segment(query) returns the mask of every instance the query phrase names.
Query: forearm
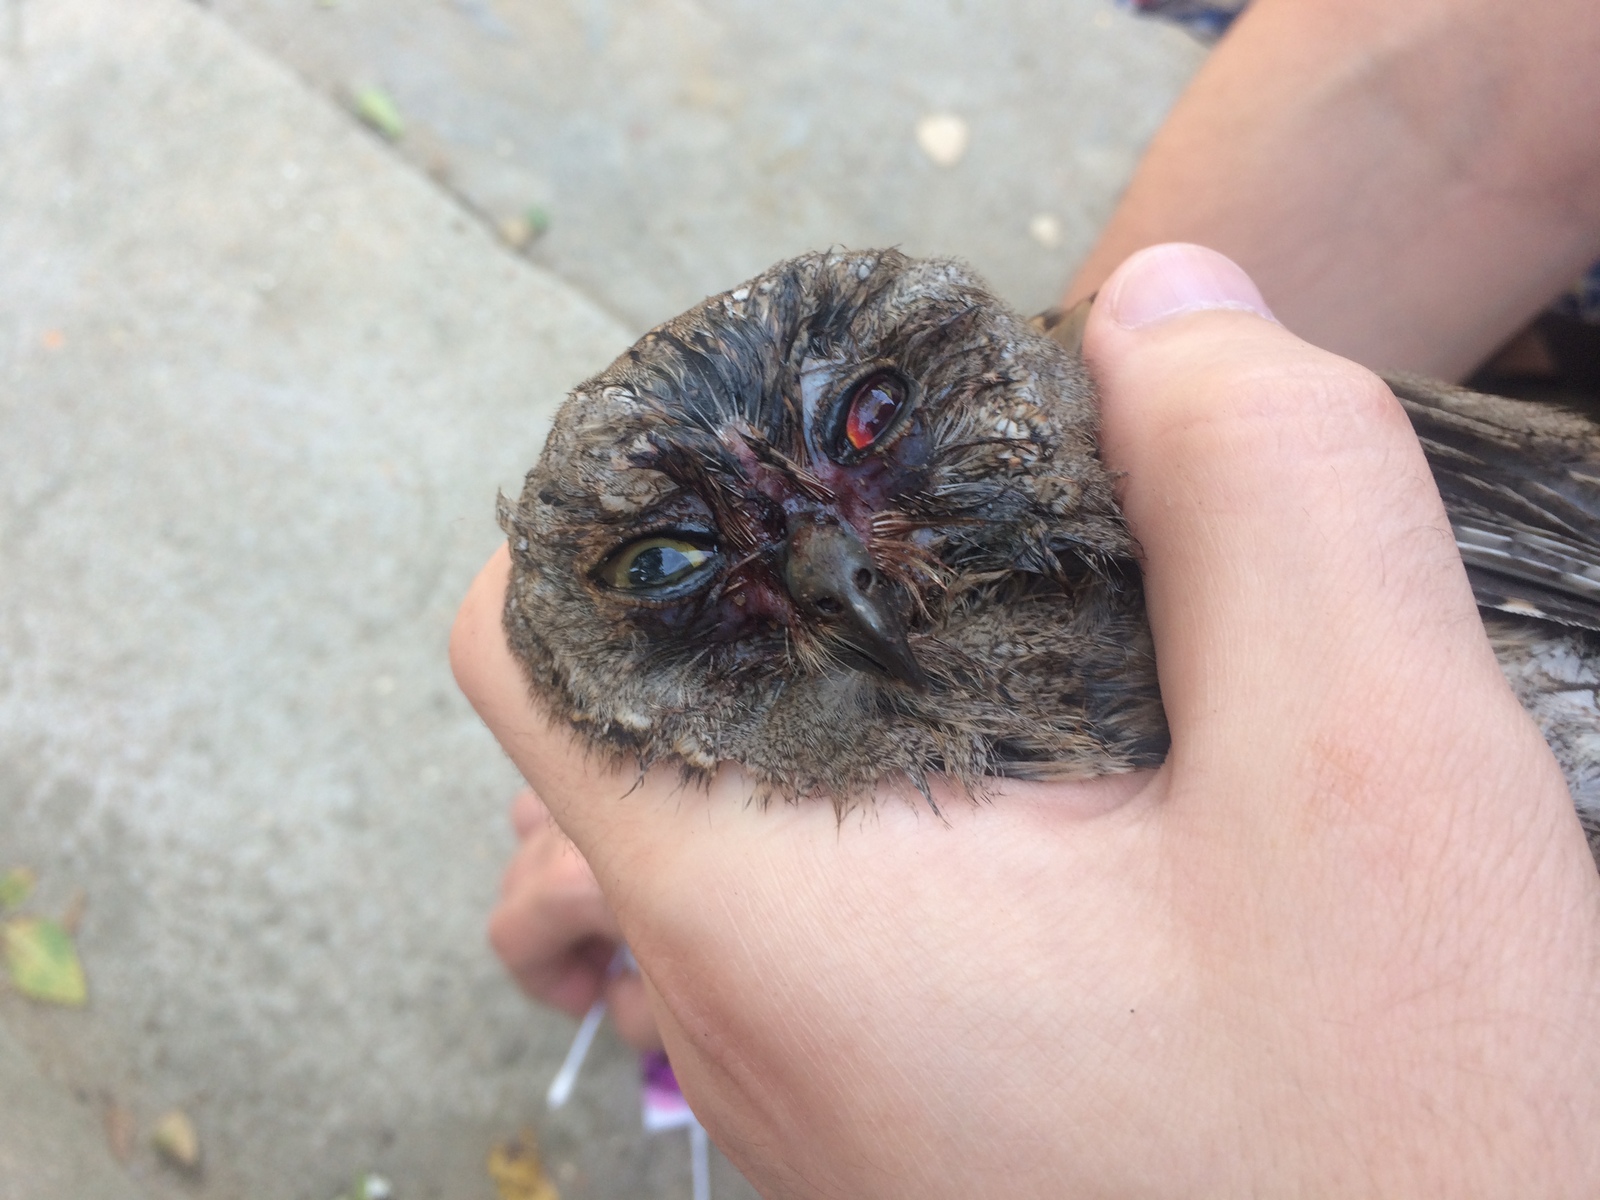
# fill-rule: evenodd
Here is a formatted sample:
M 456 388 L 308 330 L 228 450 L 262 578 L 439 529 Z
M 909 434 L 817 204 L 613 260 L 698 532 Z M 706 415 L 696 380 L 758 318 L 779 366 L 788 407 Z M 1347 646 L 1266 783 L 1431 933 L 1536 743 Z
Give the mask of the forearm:
M 1223 250 L 1253 273 L 1278 318 L 1306 339 L 1372 366 L 1453 377 L 1466 373 L 1600 254 L 1600 8 L 1585 0 L 1295 0 L 1257 0 L 1195 79 L 1154 141 L 1117 211 L 1067 292 L 1069 302 L 1088 294 L 1134 249 L 1160 241 L 1189 240 Z

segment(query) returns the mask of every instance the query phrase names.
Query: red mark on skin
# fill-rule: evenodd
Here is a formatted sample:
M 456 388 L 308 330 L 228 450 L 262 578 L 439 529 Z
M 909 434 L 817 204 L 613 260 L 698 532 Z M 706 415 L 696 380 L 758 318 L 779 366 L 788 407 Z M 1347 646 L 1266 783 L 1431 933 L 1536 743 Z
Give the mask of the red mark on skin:
M 743 579 L 731 582 L 718 609 L 720 640 L 736 640 L 753 624 L 760 625 L 789 626 L 799 618 L 785 591 L 766 578 L 753 578 L 748 575 Z
M 764 519 L 762 534 L 769 548 L 784 542 L 794 521 L 832 518 L 853 528 L 865 544 L 871 544 L 873 517 L 893 504 L 902 492 L 917 485 L 928 453 L 927 435 L 920 416 L 916 416 L 892 447 L 852 465 L 839 465 L 821 453 L 801 464 L 837 497 L 833 504 L 822 504 L 802 493 L 782 471 L 759 460 L 736 426 L 725 430 L 720 440 L 737 462 L 752 494 L 772 503 L 771 517 L 782 515 L 779 520 Z M 862 416 L 862 432 L 871 439 L 880 435 L 904 401 L 890 388 L 867 388 L 853 403 L 850 421 Z
M 756 544 L 746 547 L 709 603 L 692 601 L 652 611 L 647 619 L 679 628 L 716 643 L 738 643 L 759 632 L 803 623 L 781 579 L 782 547 L 796 524 L 831 519 L 852 528 L 866 545 L 873 545 L 873 518 L 918 480 L 928 452 L 927 434 L 918 416 L 890 448 L 850 465 L 840 465 L 820 453 L 802 464 L 837 497 L 833 504 L 820 503 L 802 492 L 781 470 L 758 459 L 736 427 L 723 431 L 722 444 L 739 465 L 748 499 L 742 511 L 752 519 L 747 527 Z M 853 403 L 845 434 L 858 449 L 871 445 L 895 417 L 902 401 L 887 389 L 868 388 Z

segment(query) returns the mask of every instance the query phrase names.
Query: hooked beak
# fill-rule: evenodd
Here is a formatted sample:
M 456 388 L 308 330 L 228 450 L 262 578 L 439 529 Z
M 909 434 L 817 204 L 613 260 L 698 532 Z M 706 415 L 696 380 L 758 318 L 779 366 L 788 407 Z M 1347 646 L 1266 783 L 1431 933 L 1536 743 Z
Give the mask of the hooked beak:
M 803 611 L 840 624 L 842 640 L 882 673 L 919 689 L 926 686 L 927 679 L 908 646 L 904 624 L 893 602 L 892 591 L 855 533 L 838 524 L 802 524 L 788 539 L 784 577 L 790 596 Z

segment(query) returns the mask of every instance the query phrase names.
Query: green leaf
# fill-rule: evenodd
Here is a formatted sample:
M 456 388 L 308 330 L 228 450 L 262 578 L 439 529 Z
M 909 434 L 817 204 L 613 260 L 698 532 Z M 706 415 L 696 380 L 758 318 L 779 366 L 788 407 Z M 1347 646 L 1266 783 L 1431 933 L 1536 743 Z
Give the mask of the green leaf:
M 358 1178 L 349 1189 L 339 1194 L 334 1200 L 393 1200 L 393 1188 L 388 1179 L 375 1173 L 369 1172 Z
M 0 928 L 3 934 L 5 958 L 13 985 L 23 994 L 41 1001 L 76 1007 L 84 1005 L 87 999 L 86 979 L 71 936 L 56 922 L 44 918 L 18 917 L 6 921 Z
M 375 85 L 358 90 L 354 97 L 355 111 L 359 117 L 389 140 L 399 140 L 405 133 L 405 124 L 397 105 L 387 92 Z
M 33 889 L 35 882 L 35 875 L 29 868 L 19 866 L 10 869 L 0 876 L 0 910 L 17 907 L 26 901 Z

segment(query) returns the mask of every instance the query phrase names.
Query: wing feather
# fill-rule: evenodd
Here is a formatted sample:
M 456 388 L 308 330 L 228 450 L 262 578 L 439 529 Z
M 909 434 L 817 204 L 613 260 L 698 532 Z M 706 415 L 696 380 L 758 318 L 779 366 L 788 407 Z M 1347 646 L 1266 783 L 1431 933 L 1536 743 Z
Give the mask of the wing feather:
M 1490 396 L 1413 376 L 1391 375 L 1384 377 L 1409 416 L 1432 469 L 1479 603 L 1487 608 L 1600 632 L 1600 424 L 1578 411 L 1553 404 Z

